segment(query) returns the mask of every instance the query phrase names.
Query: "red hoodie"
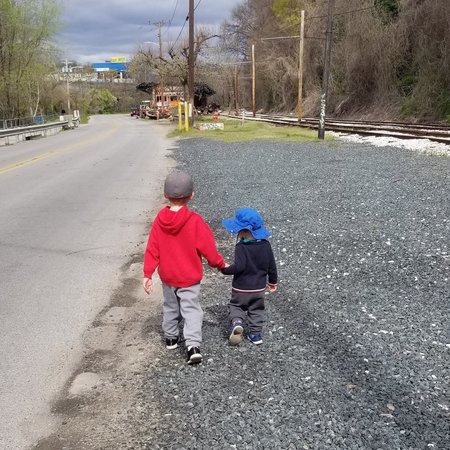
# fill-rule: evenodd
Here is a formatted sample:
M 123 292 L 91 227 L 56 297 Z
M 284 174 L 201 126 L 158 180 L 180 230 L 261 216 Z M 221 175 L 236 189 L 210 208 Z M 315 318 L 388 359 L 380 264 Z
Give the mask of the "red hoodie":
M 151 278 L 157 266 L 161 281 L 168 285 L 178 287 L 187 287 L 199 283 L 203 277 L 202 255 L 207 261 L 210 267 L 223 268 L 225 264 L 222 256 L 218 253 L 212 231 L 200 215 L 183 206 L 180 210 L 175 212 L 166 207 L 159 212 L 153 224 L 149 237 L 144 259 L 144 277 Z

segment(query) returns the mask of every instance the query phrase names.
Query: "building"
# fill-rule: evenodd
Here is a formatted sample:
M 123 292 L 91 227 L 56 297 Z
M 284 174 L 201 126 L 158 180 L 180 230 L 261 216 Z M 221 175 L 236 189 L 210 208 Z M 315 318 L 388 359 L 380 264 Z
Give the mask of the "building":
M 117 73 L 119 79 L 123 79 L 127 72 L 127 62 L 125 57 L 114 57 L 104 62 L 94 63 L 92 65 L 93 70 L 98 74 L 105 72 L 113 72 Z

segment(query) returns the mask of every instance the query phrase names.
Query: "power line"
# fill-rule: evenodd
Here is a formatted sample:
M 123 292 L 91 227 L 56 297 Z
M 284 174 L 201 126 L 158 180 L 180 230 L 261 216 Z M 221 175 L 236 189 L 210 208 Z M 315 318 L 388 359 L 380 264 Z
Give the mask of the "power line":
M 371 6 L 369 7 L 356 9 L 338 13 L 334 13 L 333 16 L 345 15 L 352 14 L 356 12 L 364 11 L 372 9 L 376 8 L 374 7 L 376 6 Z M 309 20 L 312 19 L 325 18 L 329 17 L 326 15 L 323 15 L 319 16 L 307 16 L 308 21 Z
M 169 53 L 172 52 L 181 35 L 186 24 L 189 19 L 189 15 L 187 15 L 185 20 L 181 29 L 178 36 L 177 37 L 170 50 Z
M 334 16 L 342 15 L 353 14 L 354 12 L 358 12 L 363 11 L 370 10 L 375 8 L 375 6 L 369 6 L 371 7 L 362 8 L 339 13 L 335 13 Z
M 168 27 L 167 27 L 168 29 L 170 25 L 171 25 L 175 15 L 179 2 L 179 0 L 176 0 L 176 2 L 174 10 L 172 14 L 171 18 L 168 23 Z
M 173 50 L 181 35 L 186 24 L 189 19 L 189 15 L 187 15 L 182 27 L 179 34 L 176 39 L 173 45 L 172 45 L 170 50 L 169 53 Z M 197 4 L 194 8 L 194 12 L 197 9 L 200 4 L 202 0 L 199 0 Z M 177 3 L 178 5 L 178 0 Z
M 371 6 L 369 7 L 361 8 L 353 10 L 351 10 L 339 13 L 335 13 L 334 12 L 333 17 L 335 16 L 351 14 L 355 12 L 370 10 L 375 8 L 375 6 Z M 297 35 L 295 36 L 279 36 L 275 37 L 261 38 L 261 41 L 271 40 L 288 39 L 294 38 L 298 38 L 301 37 Z M 319 16 L 310 16 L 312 17 L 307 16 L 307 20 L 314 19 L 322 18 L 326 18 L 329 16 L 327 15 L 323 15 Z M 324 38 L 320 37 L 309 36 L 305 36 L 305 38 L 311 39 L 315 39 L 324 40 Z
M 262 41 L 277 40 L 292 39 L 296 39 L 300 38 L 300 35 L 294 35 L 290 36 L 280 36 L 263 38 L 259 39 Z M 324 38 L 322 37 L 308 36 L 304 36 L 305 39 L 313 39 L 324 40 Z

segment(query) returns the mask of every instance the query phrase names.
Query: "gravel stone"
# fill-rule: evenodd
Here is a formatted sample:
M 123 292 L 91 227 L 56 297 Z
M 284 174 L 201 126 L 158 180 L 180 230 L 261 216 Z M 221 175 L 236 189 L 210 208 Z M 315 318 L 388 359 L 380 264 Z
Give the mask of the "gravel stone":
M 260 211 L 273 235 L 271 240 L 279 271 L 280 283 L 278 292 L 267 297 L 267 317 L 263 345 L 256 347 L 245 340 L 238 349 L 228 346 L 226 321 L 231 279 L 207 268 L 203 284 L 204 329 L 203 365 L 185 366 L 183 350 L 168 353 L 145 374 L 141 406 L 157 404 L 161 419 L 147 422 L 139 449 L 395 449 L 450 448 L 449 377 L 449 328 L 450 158 L 426 155 L 401 149 L 335 141 L 328 143 L 289 143 L 261 142 L 229 143 L 193 139 L 181 141 L 173 153 L 178 166 L 192 173 L 196 195 L 189 207 L 201 213 L 215 233 L 220 251 L 231 261 L 235 241 L 220 224 L 222 219 L 231 216 L 238 207 L 254 207 Z

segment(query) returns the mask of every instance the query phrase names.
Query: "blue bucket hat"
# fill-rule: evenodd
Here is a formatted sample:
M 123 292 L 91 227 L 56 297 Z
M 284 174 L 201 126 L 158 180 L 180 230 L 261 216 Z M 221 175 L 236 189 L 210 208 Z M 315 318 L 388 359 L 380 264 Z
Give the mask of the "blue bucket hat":
M 271 236 L 271 234 L 263 225 L 263 220 L 260 214 L 255 209 L 249 208 L 243 208 L 237 210 L 234 217 L 221 221 L 227 230 L 234 234 L 238 233 L 242 230 L 248 230 L 251 232 L 255 239 L 265 239 Z

